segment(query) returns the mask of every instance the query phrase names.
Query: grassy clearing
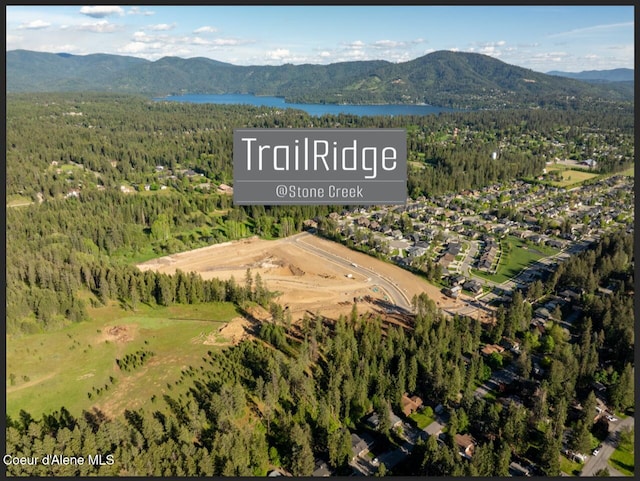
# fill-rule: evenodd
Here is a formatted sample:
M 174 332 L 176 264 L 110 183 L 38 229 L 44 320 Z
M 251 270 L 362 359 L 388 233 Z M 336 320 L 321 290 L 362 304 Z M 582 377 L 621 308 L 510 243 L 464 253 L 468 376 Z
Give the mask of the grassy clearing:
M 560 470 L 565 473 L 569 475 L 573 475 L 578 476 L 583 466 L 582 464 L 569 460 L 565 455 L 560 455 Z
M 609 459 L 609 464 L 611 466 L 625 475 L 633 477 L 635 464 L 634 459 L 634 435 L 632 431 L 629 435 L 621 434 L 620 443 Z
M 553 186 L 560 187 L 578 186 L 588 180 L 590 180 L 599 176 L 599 174 L 590 173 L 586 171 L 569 169 L 560 167 L 548 168 L 548 172 L 558 171 L 561 172 L 562 179 L 559 181 L 549 181 L 548 183 Z
M 478 276 L 492 281 L 498 283 L 502 283 L 507 281 L 538 260 L 542 258 L 556 254 L 558 250 L 545 246 L 541 246 L 528 244 L 523 240 L 509 235 L 506 239 L 502 240 L 502 253 L 496 274 L 488 274 L 474 269 L 473 273 Z
M 14 207 L 30 205 L 34 202 L 28 197 L 16 194 L 12 195 L 6 196 L 6 207 Z
M 42 333 L 7 339 L 7 413 L 14 418 L 22 408 L 36 417 L 45 412 L 49 413 L 63 406 L 73 413 L 96 406 L 111 412 L 143 405 L 155 393 L 163 390 L 158 388 L 178 379 L 182 370 L 190 365 L 196 366 L 202 364 L 202 357 L 217 346 L 202 344 L 209 334 L 217 341 L 225 341 L 216 331 L 239 314 L 231 303 L 212 303 L 189 306 L 156 307 L 140 306 L 135 312 L 122 310 L 116 304 L 90 310 L 91 321 L 75 324 L 56 332 Z M 120 371 L 114 360 L 142 350 L 151 351 L 155 354 L 142 366 L 129 372 Z M 119 326 L 119 332 L 110 331 L 114 326 Z M 99 396 L 94 389 L 104 388 Z
M 414 412 L 408 417 L 413 420 L 416 424 L 419 429 L 423 429 L 425 428 L 436 420 L 436 418 L 432 410 L 429 414 L 426 409 L 419 412 Z
M 619 175 L 635 177 L 634 176 L 635 168 L 633 166 L 619 173 L 621 174 Z

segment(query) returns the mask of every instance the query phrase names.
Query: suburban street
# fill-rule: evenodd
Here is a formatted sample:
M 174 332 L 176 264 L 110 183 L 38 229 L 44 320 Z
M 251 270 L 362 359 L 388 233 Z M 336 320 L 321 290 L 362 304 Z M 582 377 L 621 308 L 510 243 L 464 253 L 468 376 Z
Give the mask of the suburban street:
M 581 476 L 592 476 L 601 469 L 605 468 L 609 470 L 611 476 L 625 476 L 609 465 L 608 461 L 618 443 L 619 432 L 625 428 L 630 427 L 632 430 L 634 426 L 634 417 L 629 417 L 610 424 L 610 433 L 603 443 L 599 453 L 595 456 L 590 454 L 581 471 Z

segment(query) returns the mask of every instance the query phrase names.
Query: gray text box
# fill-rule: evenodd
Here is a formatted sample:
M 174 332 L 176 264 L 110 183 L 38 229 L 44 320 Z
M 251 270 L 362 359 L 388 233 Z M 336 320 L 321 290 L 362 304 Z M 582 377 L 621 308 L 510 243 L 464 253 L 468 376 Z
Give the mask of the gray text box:
M 239 205 L 262 204 L 348 204 L 353 205 L 404 204 L 407 198 L 406 133 L 404 129 L 239 129 L 234 131 L 234 203 Z

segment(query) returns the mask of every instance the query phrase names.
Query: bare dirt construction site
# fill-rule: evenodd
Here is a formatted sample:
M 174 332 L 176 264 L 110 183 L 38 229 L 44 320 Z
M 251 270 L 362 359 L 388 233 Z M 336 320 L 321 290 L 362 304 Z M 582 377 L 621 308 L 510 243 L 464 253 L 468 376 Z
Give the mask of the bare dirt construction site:
M 464 307 L 465 300 L 454 301 L 443 297 L 438 288 L 409 272 L 401 268 L 308 233 L 302 233 L 288 238 L 269 241 L 255 238 L 215 245 L 151 260 L 138 265 L 141 270 L 153 270 L 170 274 L 179 269 L 185 272 L 197 272 L 205 279 L 217 278 L 228 279 L 233 276 L 239 284 L 243 284 L 248 268 L 254 277 L 258 273 L 269 290 L 278 292 L 277 301 L 291 312 L 293 321 L 300 319 L 306 312 L 332 318 L 349 313 L 355 298 L 360 313 L 370 311 L 399 316 L 411 311 L 411 300 L 413 296 L 424 292 L 441 307 Z

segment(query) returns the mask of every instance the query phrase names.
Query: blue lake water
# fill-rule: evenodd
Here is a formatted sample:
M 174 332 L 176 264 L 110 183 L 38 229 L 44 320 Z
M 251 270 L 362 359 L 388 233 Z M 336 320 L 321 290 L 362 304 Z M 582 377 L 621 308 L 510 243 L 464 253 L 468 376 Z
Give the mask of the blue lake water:
M 233 104 L 243 104 L 281 108 L 290 108 L 302 110 L 313 116 L 319 117 L 325 114 L 351 114 L 361 116 L 373 116 L 386 115 L 390 116 L 413 115 L 429 115 L 444 112 L 452 112 L 456 110 L 426 105 L 410 105 L 390 104 L 370 105 L 312 104 L 286 103 L 283 97 L 257 96 L 250 94 L 219 94 L 215 95 L 203 94 L 186 94 L 188 95 L 170 96 L 154 99 L 159 101 L 163 100 L 192 103 Z

